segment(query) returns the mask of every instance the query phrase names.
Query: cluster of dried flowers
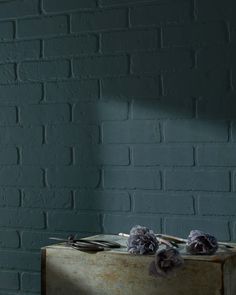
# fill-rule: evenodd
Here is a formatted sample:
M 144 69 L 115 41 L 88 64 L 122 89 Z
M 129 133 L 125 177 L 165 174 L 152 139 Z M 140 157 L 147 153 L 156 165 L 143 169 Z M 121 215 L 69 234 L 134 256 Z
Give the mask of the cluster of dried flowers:
M 128 249 L 129 253 L 134 254 L 142 254 L 140 255 L 149 254 L 154 254 L 157 250 L 159 246 L 159 243 L 153 231 L 148 229 L 147 227 L 139 226 L 140 225 L 133 227 L 130 232 L 130 234 L 128 238 Z
M 187 252 L 193 255 L 210 255 L 214 254 L 217 250 L 218 248 L 218 244 L 217 239 L 213 236 L 207 233 L 197 230 L 192 230 L 189 235 L 187 240 L 186 247 Z
M 183 266 L 184 261 L 179 252 L 177 248 L 167 241 L 166 242 L 162 239 L 160 239 L 155 235 L 153 231 L 146 227 L 137 225 L 131 229 L 130 234 L 128 238 L 127 247 L 129 253 L 134 254 L 138 254 L 142 255 L 149 254 L 155 254 L 155 259 L 151 263 L 149 267 L 149 271 L 150 275 L 157 277 L 168 277 L 175 273 L 175 270 Z M 186 241 L 186 250 L 189 254 L 194 255 L 211 255 L 215 253 L 218 248 L 218 244 L 217 239 L 213 236 L 207 233 L 197 230 L 192 230 L 189 235 Z M 160 244 L 163 244 L 164 242 L 165 248 L 159 249 Z

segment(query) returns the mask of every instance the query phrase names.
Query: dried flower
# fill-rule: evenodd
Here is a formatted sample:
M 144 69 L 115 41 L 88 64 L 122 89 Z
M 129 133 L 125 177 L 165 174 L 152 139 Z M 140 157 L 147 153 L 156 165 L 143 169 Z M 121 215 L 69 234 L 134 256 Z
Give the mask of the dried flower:
M 217 239 L 213 236 L 207 233 L 197 230 L 192 230 L 189 235 L 187 240 L 186 247 L 187 252 L 193 255 L 210 255 L 214 254 L 217 250 L 218 248 L 218 244 Z
M 181 267 L 184 263 L 184 261 L 179 252 L 176 248 L 168 248 L 158 251 L 155 256 L 155 261 L 151 262 L 150 266 L 149 267 L 149 274 L 156 277 L 168 277 L 174 274 L 176 269 Z
M 129 253 L 134 254 L 142 254 L 140 255 L 149 254 L 154 254 L 157 250 L 159 246 L 159 244 L 155 235 L 153 231 L 148 229 L 149 228 L 137 225 L 132 228 L 130 232 L 130 235 L 127 242 L 128 249 Z

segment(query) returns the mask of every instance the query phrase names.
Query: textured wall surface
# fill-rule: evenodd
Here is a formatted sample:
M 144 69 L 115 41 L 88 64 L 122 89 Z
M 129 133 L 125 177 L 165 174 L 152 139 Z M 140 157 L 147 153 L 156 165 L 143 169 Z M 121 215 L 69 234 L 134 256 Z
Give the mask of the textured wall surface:
M 97 233 L 115 233 L 128 230 L 136 223 L 149 226 L 157 231 L 186 236 L 191 228 L 197 228 L 211 232 L 222 240 L 236 240 L 236 63 L 236 4 L 235 0 L 70 0 L 10 0 L 0 2 L 0 295 L 15 294 L 27 295 L 40 294 L 40 247 L 46 245 L 50 236 L 66 237 L 70 233 L 77 233 L 81 236 Z

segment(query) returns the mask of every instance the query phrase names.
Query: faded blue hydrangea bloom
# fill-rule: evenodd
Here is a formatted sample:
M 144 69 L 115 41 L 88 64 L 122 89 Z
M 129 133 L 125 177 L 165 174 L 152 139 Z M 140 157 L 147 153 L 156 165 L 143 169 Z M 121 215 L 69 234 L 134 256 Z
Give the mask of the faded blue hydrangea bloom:
M 218 244 L 217 239 L 213 236 L 207 233 L 205 233 L 199 230 L 192 230 L 189 235 L 187 240 L 186 247 L 186 251 L 191 254 L 194 255 L 210 255 L 214 254 L 217 250 L 218 248 Z
M 156 277 L 169 277 L 174 274 L 176 269 L 180 268 L 184 263 L 184 261 L 180 254 L 178 250 L 174 248 L 167 248 L 161 250 L 157 252 L 155 256 L 155 260 L 150 264 L 149 269 L 149 274 Z
M 131 229 L 130 234 L 130 235 L 127 242 L 128 252 L 132 254 L 139 254 L 143 255 L 148 254 L 154 254 L 157 250 L 159 246 L 159 244 L 155 235 L 153 231 L 148 229 L 147 227 L 139 226 L 141 225 L 136 225 Z

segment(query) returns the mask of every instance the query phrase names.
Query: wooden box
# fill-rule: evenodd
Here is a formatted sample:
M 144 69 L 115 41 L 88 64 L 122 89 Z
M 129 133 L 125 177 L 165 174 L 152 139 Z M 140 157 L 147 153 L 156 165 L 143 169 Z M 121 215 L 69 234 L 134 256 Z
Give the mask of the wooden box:
M 168 278 L 156 278 L 149 275 L 148 271 L 149 265 L 153 260 L 154 256 L 137 256 L 126 253 L 126 239 L 118 236 L 104 235 L 100 235 L 95 238 L 110 240 L 118 242 L 125 246 L 117 250 L 111 250 L 93 253 L 82 252 L 74 249 L 63 244 L 59 244 L 46 247 L 42 249 L 42 295 L 134 295 L 236 295 L 236 250 L 228 251 L 220 249 L 214 256 L 196 256 L 186 255 L 183 251 L 183 255 L 185 262 L 184 267 L 178 270 L 175 276 Z

